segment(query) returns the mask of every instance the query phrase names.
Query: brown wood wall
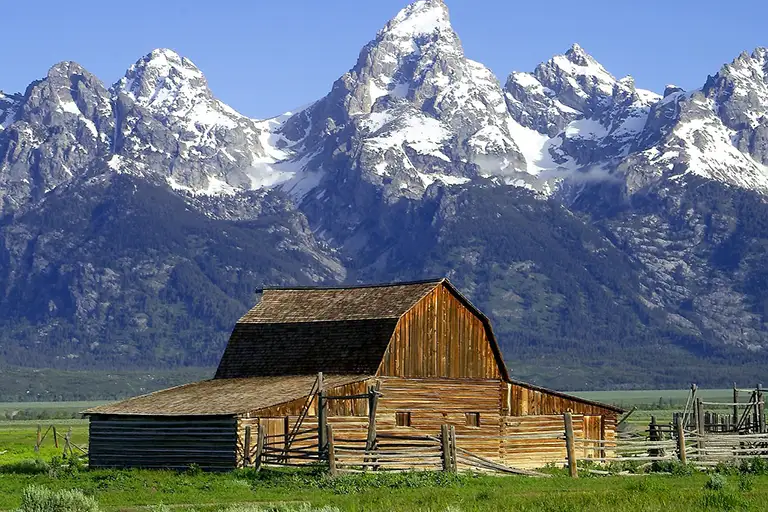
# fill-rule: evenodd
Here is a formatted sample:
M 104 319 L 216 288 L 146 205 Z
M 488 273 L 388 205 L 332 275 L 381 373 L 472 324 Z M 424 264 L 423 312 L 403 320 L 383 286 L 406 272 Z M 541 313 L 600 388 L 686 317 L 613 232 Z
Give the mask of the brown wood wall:
M 207 470 L 228 470 L 236 466 L 237 422 L 236 417 L 208 416 L 178 417 L 174 416 L 98 415 L 90 415 L 89 430 L 89 467 L 94 468 L 147 468 L 186 469 L 193 463 Z
M 498 364 L 482 321 L 469 310 L 444 286 L 438 286 L 401 317 L 379 368 L 378 376 L 466 378 L 501 378 Z
M 498 440 L 501 423 L 501 400 L 498 381 L 474 379 L 415 379 L 381 378 L 381 394 L 377 414 L 377 432 L 398 434 L 413 433 L 439 435 L 441 425 L 446 424 L 455 425 L 457 436 L 466 435 L 496 437 L 496 439 L 467 438 L 462 447 L 480 454 L 497 457 L 499 449 Z M 395 414 L 399 411 L 411 413 L 411 427 L 396 427 Z M 480 413 L 480 427 L 468 427 L 465 413 Z
M 507 391 L 506 407 L 509 414 L 513 416 L 542 415 L 561 414 L 569 411 L 575 413 L 591 415 L 601 415 L 616 413 L 608 409 L 539 390 L 529 388 L 521 385 L 506 383 Z
M 565 457 L 565 445 L 562 437 L 564 430 L 563 412 L 572 411 L 576 438 L 599 439 L 615 439 L 616 414 L 609 410 L 493 379 L 468 379 L 380 377 L 327 390 L 327 394 L 337 396 L 362 394 L 378 380 L 381 394 L 378 404 L 376 423 L 376 432 L 390 434 L 420 434 L 439 435 L 441 424 L 455 425 L 458 447 L 515 467 L 541 467 L 550 462 L 562 462 Z M 254 412 L 239 420 L 239 448 L 244 447 L 245 425 L 252 425 L 251 446 L 254 450 L 260 421 L 268 435 L 285 435 L 285 416 L 291 430 L 306 400 L 301 399 Z M 335 437 L 343 439 L 365 439 L 368 428 L 368 400 L 364 399 L 329 400 L 328 420 L 334 427 Z M 301 429 L 317 429 L 316 405 L 313 401 Z M 395 417 L 397 412 L 411 412 L 411 427 L 397 427 Z M 480 413 L 480 427 L 467 426 L 466 413 Z M 509 439 L 514 436 L 552 433 L 551 439 Z M 599 457 L 599 449 L 579 446 L 587 457 Z M 304 447 L 310 441 L 296 442 L 293 447 Z M 238 460 L 242 464 L 243 454 L 238 453 Z

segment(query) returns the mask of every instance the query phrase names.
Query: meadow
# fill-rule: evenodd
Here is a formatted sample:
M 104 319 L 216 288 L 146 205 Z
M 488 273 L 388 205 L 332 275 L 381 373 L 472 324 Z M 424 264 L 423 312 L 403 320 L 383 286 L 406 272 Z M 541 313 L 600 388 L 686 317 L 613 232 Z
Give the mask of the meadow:
M 563 511 L 580 510 L 620 512 L 624 511 L 765 510 L 768 502 L 768 468 L 718 468 L 719 473 L 706 474 L 681 466 L 663 468 L 666 472 L 621 476 L 591 476 L 583 471 L 579 479 L 569 479 L 561 468 L 547 468 L 552 478 L 537 478 L 467 474 L 422 473 L 346 475 L 331 479 L 322 467 L 298 470 L 239 470 L 227 473 L 204 473 L 193 467 L 186 471 L 108 470 L 89 471 L 82 463 L 68 463 L 61 459 L 62 446 L 54 449 L 52 437 L 46 438 L 38 453 L 34 449 L 37 426 L 56 425 L 61 436 L 71 430 L 73 443 L 87 445 L 87 421 L 80 419 L 26 420 L 0 420 L 0 511 L 36 512 L 21 502 L 24 490 L 36 485 L 52 491 L 81 490 L 87 499 L 94 498 L 98 510 L 167 512 L 177 510 L 243 512 L 272 511 L 429 511 L 442 512 L 518 510 L 523 511 Z M 666 391 L 579 392 L 584 397 L 629 407 L 636 405 L 670 415 L 677 406 L 685 405 L 686 393 Z M 34 409 L 51 412 L 85 408 L 92 403 L 0 404 L 0 411 Z M 705 396 L 713 400 L 725 399 L 730 390 L 710 390 Z M 644 418 L 649 409 L 637 411 L 638 418 Z
M 19 507 L 24 489 L 34 484 L 52 490 L 80 489 L 85 495 L 94 498 L 102 510 L 128 511 L 150 509 L 154 512 L 179 509 L 204 511 L 295 510 L 328 507 L 342 511 L 428 511 L 441 512 L 478 511 L 633 511 L 764 510 L 768 494 L 768 476 L 743 474 L 709 475 L 699 473 L 675 475 L 659 474 L 570 479 L 558 470 L 553 478 L 531 478 L 519 476 L 487 476 L 470 474 L 418 473 L 345 475 L 331 479 L 320 470 L 263 471 L 241 470 L 228 473 L 211 474 L 194 471 L 181 472 L 134 470 L 88 471 L 80 469 L 54 469 L 41 467 L 28 469 L 28 473 L 0 473 L 0 510 L 14 510 Z

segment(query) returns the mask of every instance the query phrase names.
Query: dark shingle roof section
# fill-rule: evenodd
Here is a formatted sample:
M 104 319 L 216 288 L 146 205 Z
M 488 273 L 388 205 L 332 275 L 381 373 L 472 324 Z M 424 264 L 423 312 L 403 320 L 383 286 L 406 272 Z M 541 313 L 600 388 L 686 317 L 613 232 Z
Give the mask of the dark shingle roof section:
M 287 375 L 305 375 L 320 372 L 343 374 L 375 374 L 400 316 L 445 280 L 440 279 L 430 281 L 341 288 L 264 289 L 260 303 L 240 319 L 231 336 L 214 378 L 236 378 Z
M 398 318 L 444 280 L 433 280 L 408 283 L 340 288 L 321 288 L 265 289 L 260 302 L 240 319 L 239 323 L 269 323 L 314 322 L 347 320 L 388 319 Z
M 375 374 L 397 323 L 397 319 L 277 323 L 238 323 L 232 334 L 214 378 L 228 378 L 315 374 L 319 372 L 353 374 Z

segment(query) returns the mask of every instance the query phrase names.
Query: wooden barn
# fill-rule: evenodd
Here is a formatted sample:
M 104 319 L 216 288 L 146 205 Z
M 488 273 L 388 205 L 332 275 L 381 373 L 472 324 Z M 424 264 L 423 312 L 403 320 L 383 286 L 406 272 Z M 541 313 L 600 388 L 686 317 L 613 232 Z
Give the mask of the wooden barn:
M 462 449 L 511 467 L 538 467 L 563 458 L 563 443 L 536 440 L 536 435 L 563 431 L 563 413 L 572 412 L 575 435 L 592 439 L 613 440 L 620 409 L 510 379 L 489 321 L 446 279 L 428 281 L 340 288 L 285 288 L 264 290 L 261 301 L 237 322 L 213 379 L 172 388 L 85 411 L 90 419 L 90 467 L 146 467 L 183 468 L 193 464 L 209 470 L 223 470 L 251 464 L 257 449 L 260 460 L 296 464 L 313 460 L 313 450 L 322 455 L 328 440 L 325 425 L 330 425 L 336 438 L 373 443 L 378 436 L 439 436 L 444 425 L 452 425 Z

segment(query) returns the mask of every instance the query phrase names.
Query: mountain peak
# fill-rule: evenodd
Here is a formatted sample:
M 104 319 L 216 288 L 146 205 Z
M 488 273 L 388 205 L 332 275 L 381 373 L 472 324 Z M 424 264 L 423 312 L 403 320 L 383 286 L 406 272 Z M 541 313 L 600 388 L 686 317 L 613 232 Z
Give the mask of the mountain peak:
M 84 75 L 89 74 L 81 65 L 73 61 L 61 61 L 50 68 L 47 74 L 47 78 L 68 77 L 74 75 Z
M 574 44 L 564 55 L 557 55 L 545 63 L 539 65 L 534 72 L 535 76 L 547 87 L 556 91 L 575 87 L 580 90 L 574 93 L 583 100 L 595 91 L 604 96 L 610 96 L 617 81 L 599 62 L 590 55 L 578 44 Z M 578 107 L 572 102 L 566 104 L 582 111 L 581 105 Z
M 183 91 L 186 96 L 195 96 L 201 94 L 208 95 L 207 82 L 202 72 L 196 67 L 192 61 L 169 49 L 160 48 L 152 51 L 134 63 L 128 70 L 125 75 L 114 87 L 117 91 L 125 93 L 141 104 L 156 106 L 163 106 L 176 97 Z
M 418 0 L 400 11 L 382 30 L 382 34 L 390 34 L 398 37 L 417 38 L 422 36 L 444 31 L 451 31 L 448 9 L 443 0 Z
M 559 67 L 570 74 L 598 76 L 606 81 L 614 82 L 615 78 L 607 72 L 599 62 L 582 48 L 578 43 L 574 43 L 568 51 L 564 55 L 554 57 L 553 60 Z
M 202 72 L 196 67 L 192 61 L 185 57 L 181 56 L 173 50 L 165 48 L 160 48 L 152 51 L 137 62 L 134 66 L 146 68 L 155 70 L 161 76 L 166 77 L 176 73 L 188 79 L 198 79 L 203 78 Z
M 565 53 L 565 57 L 570 61 L 575 64 L 581 66 L 585 66 L 589 65 L 591 59 L 593 61 L 595 60 L 577 43 L 573 43 L 569 50 Z

